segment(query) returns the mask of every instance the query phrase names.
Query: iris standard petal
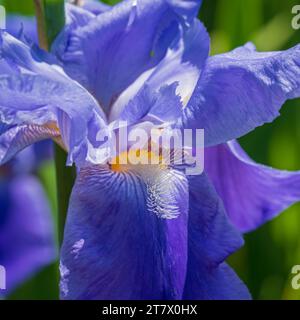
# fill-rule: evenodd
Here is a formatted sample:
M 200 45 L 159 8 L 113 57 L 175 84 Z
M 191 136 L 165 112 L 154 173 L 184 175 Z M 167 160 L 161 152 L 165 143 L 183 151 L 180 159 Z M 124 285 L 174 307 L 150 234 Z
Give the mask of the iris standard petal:
M 199 10 L 202 3 L 202 0 L 166 0 L 174 9 L 177 13 L 180 17 L 181 16 L 185 17 L 188 21 L 197 16 Z
M 246 287 L 233 271 L 223 262 L 229 255 L 239 249 L 243 245 L 243 240 L 239 232 L 232 226 L 227 217 L 221 200 L 215 191 L 205 174 L 189 177 L 189 204 L 188 243 L 188 262 L 186 282 L 183 298 L 188 299 L 249 299 L 250 295 Z
M 90 10 L 87 10 L 83 8 L 76 5 L 68 4 L 68 2 L 65 6 L 66 16 L 66 29 L 68 29 L 75 30 L 75 29 L 86 25 L 87 24 L 97 16 Z M 54 41 L 53 48 L 55 48 L 57 42 L 63 42 L 64 40 L 64 34 L 62 31 L 62 34 L 58 35 L 58 38 Z
M 192 97 L 183 115 L 182 122 L 184 127 L 205 129 L 205 142 L 207 146 L 219 144 L 244 135 L 256 127 L 273 120 L 279 115 L 279 111 L 283 103 L 288 99 L 292 99 L 300 96 L 300 45 L 282 52 L 256 52 L 252 45 L 248 44 L 243 48 L 239 48 L 229 53 L 211 57 L 207 61 Z
M 61 255 L 61 298 L 66 299 L 180 299 L 182 295 L 186 271 L 187 255 L 187 227 L 188 189 L 186 178 L 181 173 L 170 170 L 162 170 L 150 165 L 143 169 L 131 171 L 112 171 L 107 167 L 96 166 L 82 169 L 76 182 L 71 198 Z
M 178 38 L 173 42 L 172 46 L 168 51 L 165 57 L 158 65 L 147 81 L 147 82 L 151 87 L 158 88 L 163 85 L 170 84 L 174 82 L 178 82 L 178 88 L 177 92 L 180 96 L 184 105 L 186 105 L 194 90 L 202 69 L 208 57 L 210 46 L 210 41 L 209 36 L 204 26 L 198 19 L 194 19 L 188 26 L 181 26 Z
M 212 180 L 218 193 L 223 200 L 228 215 L 233 224 L 240 230 L 244 232 L 251 231 L 272 218 L 277 215 L 292 204 L 300 200 L 300 172 L 290 172 L 273 169 L 266 166 L 257 164 L 249 158 L 236 141 L 232 141 L 227 144 L 220 145 L 215 147 L 207 148 L 205 156 L 206 156 L 205 169 Z
M 61 36 L 55 46 L 57 55 L 62 62 L 67 73 L 87 88 L 97 99 L 107 114 L 110 107 L 122 92 L 144 72 L 151 69 L 157 65 L 165 55 L 169 46 L 178 35 L 178 29 L 183 19 L 177 13 L 172 3 L 164 0 L 144 0 L 134 1 L 128 0 L 118 4 L 108 11 L 99 16 L 84 27 L 73 29 L 67 28 Z M 185 1 L 176 1 L 176 9 L 180 3 Z
M 71 80 L 58 66 L 52 64 L 54 59 L 45 53 L 14 38 L 7 33 L 1 31 L 0 38 L 0 120 L 1 125 L 0 134 L 0 162 L 7 161 L 17 151 L 33 142 L 51 136 L 57 139 L 57 135 L 61 135 L 64 145 L 69 151 L 68 163 L 75 162 L 79 165 L 87 161 L 98 163 L 97 154 L 97 149 L 99 145 L 95 143 L 95 136 L 100 129 L 105 130 L 105 116 L 95 100 L 87 91 L 76 82 Z
M 8 181 L 4 179 L 0 179 L 0 258 L 0 264 L 6 268 L 7 282 L 7 291 L 4 293 L 9 293 L 19 284 L 24 281 L 39 269 L 55 260 L 57 254 L 56 250 L 53 225 L 52 224 L 51 215 L 46 197 L 39 183 L 34 177 L 27 175 L 23 175 L 12 178 Z
M 176 94 L 180 99 L 182 104 L 179 109 L 175 107 L 171 109 L 166 108 L 173 113 L 172 120 L 175 121 L 181 116 L 183 106 L 187 104 L 194 90 L 201 71 L 209 53 L 210 40 L 205 28 L 198 19 L 194 19 L 188 27 L 180 25 L 178 34 L 171 46 L 168 50 L 165 57 L 153 68 L 145 72 L 141 75 L 123 92 L 112 106 L 109 117 L 110 122 L 120 117 L 124 118 L 124 112 L 128 114 L 133 113 L 132 105 L 138 105 L 139 111 L 138 113 L 144 116 L 150 111 L 147 103 L 143 104 L 140 103 L 140 96 L 147 92 L 151 91 L 154 96 L 164 87 L 176 85 Z M 159 106 L 161 114 L 165 112 L 165 107 Z
M 111 9 L 111 6 L 108 5 L 97 0 L 88 0 L 84 2 L 83 7 L 85 9 L 91 12 L 96 15 L 98 15 L 102 13 Z
M 122 112 L 117 121 L 125 121 L 130 125 L 138 124 L 145 121 L 149 121 L 154 125 L 163 125 L 175 123 L 181 114 L 182 106 L 180 98 L 176 93 L 177 82 L 170 85 L 162 86 L 158 92 L 157 92 L 147 85 L 144 85 L 134 99 L 130 100 Z

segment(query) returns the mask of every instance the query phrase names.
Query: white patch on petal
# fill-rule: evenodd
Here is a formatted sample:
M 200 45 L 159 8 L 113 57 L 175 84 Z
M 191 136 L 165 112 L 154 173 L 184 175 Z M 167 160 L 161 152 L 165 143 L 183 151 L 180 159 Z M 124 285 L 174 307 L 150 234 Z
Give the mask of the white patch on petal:
M 153 68 L 148 70 L 141 74 L 128 88 L 123 91 L 113 105 L 110 112 L 109 118 L 109 122 L 111 122 L 118 119 L 118 118 L 124 109 L 131 99 L 135 98 L 134 97 L 139 91 L 142 88 L 146 81 L 154 71 L 155 67 Z
M 75 242 L 76 243 L 72 246 L 72 250 L 71 252 L 74 256 L 75 254 L 75 259 L 77 259 L 79 255 L 80 251 L 83 247 L 85 242 L 84 239 L 80 239 L 79 241 Z
M 132 0 L 132 6 L 127 26 L 127 32 L 133 24 L 136 18 L 137 14 L 137 0 Z
M 174 184 L 172 181 L 174 177 L 175 171 L 167 169 L 160 171 L 157 175 L 150 178 L 146 179 L 147 193 L 147 207 L 149 211 L 155 213 L 159 218 L 166 219 L 173 219 L 177 218 L 180 213 L 179 209 L 177 205 L 178 200 L 176 198 L 176 190 L 174 190 Z
M 60 278 L 61 276 L 60 283 L 60 289 L 61 293 L 64 297 L 68 297 L 67 296 L 69 292 L 68 285 L 68 277 L 70 273 L 69 269 L 61 262 L 60 263 L 59 267 L 60 273 Z
M 165 219 L 173 219 L 177 218 L 180 213 L 178 205 L 178 191 L 174 184 L 174 178 L 177 177 L 177 179 L 183 179 L 177 171 L 167 167 L 163 165 L 135 165 L 129 170 L 133 172 L 143 180 L 146 185 L 147 191 L 147 196 L 146 203 L 148 210 L 156 215 L 160 218 Z

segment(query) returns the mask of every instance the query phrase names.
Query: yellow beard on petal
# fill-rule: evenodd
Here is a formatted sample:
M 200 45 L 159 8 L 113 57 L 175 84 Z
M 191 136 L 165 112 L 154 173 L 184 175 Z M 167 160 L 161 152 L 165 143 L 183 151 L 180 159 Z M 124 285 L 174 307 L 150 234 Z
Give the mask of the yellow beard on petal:
M 150 165 L 151 166 L 155 165 L 161 168 L 165 168 L 164 160 L 162 156 L 158 154 L 153 151 L 149 151 L 144 149 L 131 150 L 122 152 L 117 156 L 113 158 L 110 162 L 110 167 L 112 171 L 117 172 L 122 172 L 127 171 L 130 169 L 136 168 L 140 166 Z
M 61 134 L 56 122 L 52 121 L 42 126 L 46 129 L 51 131 L 52 135 L 53 135 L 52 140 L 56 143 L 63 149 L 66 151 L 67 151 L 67 149 L 62 139 Z
M 160 218 L 167 219 L 175 219 L 180 213 L 177 207 L 172 205 L 178 200 L 175 199 L 176 195 L 172 181 L 176 176 L 181 177 L 179 173 L 175 170 L 172 170 L 165 162 L 162 156 L 155 152 L 150 150 L 143 149 L 141 150 L 130 150 L 121 153 L 113 159 L 109 164 L 111 170 L 116 174 L 121 174 L 127 176 L 134 176 L 137 178 L 144 184 L 146 192 L 146 206 L 149 212 L 151 212 Z

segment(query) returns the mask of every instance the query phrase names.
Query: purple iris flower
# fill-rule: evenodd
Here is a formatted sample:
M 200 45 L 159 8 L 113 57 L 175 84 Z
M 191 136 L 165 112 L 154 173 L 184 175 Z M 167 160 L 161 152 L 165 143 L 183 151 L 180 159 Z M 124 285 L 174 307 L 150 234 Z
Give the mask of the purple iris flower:
M 32 172 L 36 167 L 36 163 L 41 161 L 33 148 L 27 148 L 12 160 L 0 168 L 0 265 L 5 267 L 6 273 L 6 289 L 0 292 L 0 296 L 9 294 L 19 285 L 26 280 L 43 267 L 54 261 L 57 258 L 54 232 L 54 228 L 52 222 L 50 207 L 44 191 L 39 181 Z
M 165 0 L 129 0 L 121 3 L 97 15 L 87 9 L 67 6 L 67 25 L 54 44 L 52 56 L 25 44 L 5 32 L 1 32 L 0 51 L 0 118 L 2 123 L 0 157 L 2 163 L 28 144 L 51 137 L 68 151 L 68 164 L 76 163 L 78 173 L 71 197 L 61 253 L 61 298 L 66 299 L 249 299 L 250 295 L 246 287 L 224 260 L 243 245 L 242 233 L 254 229 L 300 199 L 300 173 L 284 172 L 255 164 L 245 153 L 234 139 L 277 117 L 285 100 L 300 97 L 300 46 L 281 52 L 258 53 L 251 43 L 226 54 L 209 57 L 209 36 L 197 16 L 201 1 Z M 153 127 L 162 128 L 204 128 L 206 152 L 205 172 L 201 175 L 189 176 L 173 167 L 164 168 L 147 165 L 140 167 L 112 167 L 107 161 L 107 143 L 98 142 L 99 131 L 110 136 L 119 120 L 127 121 L 129 129 Z M 155 183 L 149 187 L 147 179 L 150 175 Z
M 54 231 L 49 203 L 42 186 L 34 174 L 41 164 L 52 158 L 52 146 L 50 141 L 45 140 L 34 145 L 26 149 L 0 168 L 0 265 L 6 268 L 6 290 L 0 290 L 0 296 L 9 294 L 19 285 L 26 280 L 43 267 L 55 260 L 57 256 Z M 33 18 L 20 16 L 8 16 L 7 25 L 8 31 L 17 36 L 22 34 L 21 28 L 29 37 L 35 41 L 36 30 Z M 7 129 L 6 124 L 0 123 L 0 133 Z M 0 150 L 6 147 L 1 144 L 6 142 L 1 139 L 0 146 Z

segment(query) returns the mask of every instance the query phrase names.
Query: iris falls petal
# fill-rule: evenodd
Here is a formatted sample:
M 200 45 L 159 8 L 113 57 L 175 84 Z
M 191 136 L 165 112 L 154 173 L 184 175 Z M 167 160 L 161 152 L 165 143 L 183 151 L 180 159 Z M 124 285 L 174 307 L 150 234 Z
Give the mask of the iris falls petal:
M 234 299 L 249 299 L 250 295 L 246 287 L 229 266 L 223 261 L 231 254 L 240 248 L 243 244 L 243 240 L 240 234 L 233 226 L 227 218 L 222 202 L 208 178 L 205 174 L 198 176 L 193 176 L 189 178 L 189 188 L 190 192 L 189 199 L 188 246 L 188 257 L 187 274 L 183 298 L 186 299 L 196 299 L 204 300 L 219 299 L 223 300 Z
M 182 297 L 186 271 L 187 255 L 187 230 L 188 188 L 186 178 L 181 173 L 171 170 L 162 170 L 156 167 L 136 170 L 113 171 L 107 167 L 95 166 L 81 170 L 72 193 L 61 256 L 61 296 L 65 299 L 178 299 Z
M 212 180 L 217 191 L 223 200 L 227 212 L 232 223 L 240 230 L 244 232 L 250 231 L 258 227 L 278 214 L 294 203 L 300 201 L 300 172 L 291 172 L 273 169 L 266 166 L 257 164 L 249 158 L 236 141 L 232 141 L 227 144 L 220 145 L 215 147 L 208 148 L 206 152 L 206 158 L 205 169 Z
M 219 144 L 244 135 L 258 126 L 275 119 L 279 114 L 280 108 L 287 99 L 292 99 L 300 96 L 300 45 L 285 51 L 277 52 L 257 52 L 252 45 L 248 44 L 244 47 L 239 48 L 231 52 L 210 57 L 207 61 L 192 97 L 183 114 L 182 121 L 184 127 L 205 129 L 205 142 L 207 146 Z

